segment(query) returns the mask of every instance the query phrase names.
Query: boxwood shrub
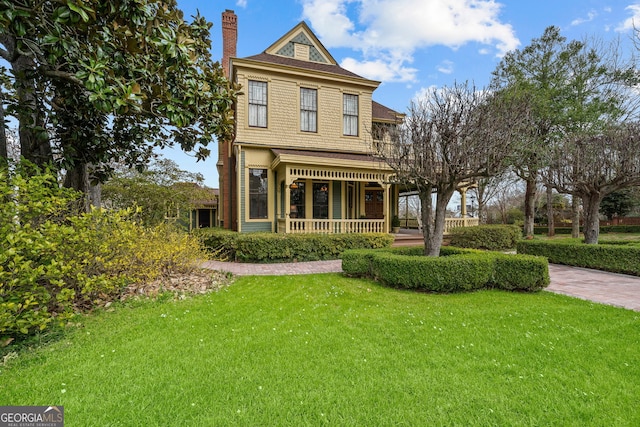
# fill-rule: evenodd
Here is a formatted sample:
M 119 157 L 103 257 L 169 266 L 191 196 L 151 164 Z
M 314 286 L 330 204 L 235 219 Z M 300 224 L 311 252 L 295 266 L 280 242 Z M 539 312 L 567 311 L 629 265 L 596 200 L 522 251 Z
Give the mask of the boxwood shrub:
M 518 226 L 512 225 L 483 225 L 475 227 L 458 227 L 451 230 L 450 235 L 450 244 L 457 247 L 478 249 L 495 250 L 502 250 L 515 248 L 517 241 L 522 237 L 522 231 Z
M 609 226 L 600 226 L 600 233 L 606 234 L 607 233 L 640 233 L 640 225 L 613 225 Z M 555 234 L 572 234 L 572 227 L 554 227 Z M 535 226 L 534 229 L 534 234 L 548 234 L 548 226 Z M 582 232 L 582 227 L 580 227 L 580 232 Z
M 517 246 L 518 254 L 528 254 L 546 257 L 552 263 L 576 266 L 632 275 L 640 276 L 640 246 L 633 244 L 620 245 L 616 244 L 605 244 L 589 245 L 575 241 L 570 242 L 554 241 L 532 241 L 520 241 Z
M 369 277 L 387 286 L 410 289 L 426 290 L 432 292 L 447 292 L 468 291 L 491 287 L 509 290 L 536 291 L 549 285 L 548 262 L 542 257 L 503 254 L 450 247 L 442 247 L 441 257 L 427 257 L 423 255 L 423 248 L 417 248 L 399 248 L 376 250 L 348 250 L 342 254 L 342 268 L 345 274 L 352 276 Z
M 227 230 L 217 229 L 199 229 L 194 232 L 201 238 L 205 246 L 210 252 L 212 258 L 245 262 L 256 262 L 263 263 L 339 259 L 344 250 L 364 248 L 368 249 L 390 247 L 394 239 L 393 235 L 386 233 L 346 234 L 288 234 L 266 233 L 239 233 Z

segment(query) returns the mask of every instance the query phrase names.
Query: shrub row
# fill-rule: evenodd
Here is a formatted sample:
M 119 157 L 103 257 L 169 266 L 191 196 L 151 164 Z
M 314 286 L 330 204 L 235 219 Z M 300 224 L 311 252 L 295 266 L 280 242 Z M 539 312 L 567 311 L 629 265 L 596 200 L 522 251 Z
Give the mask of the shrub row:
M 260 263 L 302 261 L 308 261 L 338 259 L 345 250 L 350 249 L 366 248 L 370 249 L 391 247 L 394 238 L 391 234 L 383 233 L 355 234 L 287 234 L 265 233 L 239 233 L 227 230 L 217 229 L 200 229 L 193 232 L 198 236 L 214 258 L 225 260 L 234 260 L 244 262 L 256 262 Z
M 522 231 L 519 226 L 511 225 L 483 225 L 475 227 L 459 227 L 455 228 L 450 231 L 450 244 L 457 247 L 477 249 L 496 250 L 503 250 L 515 248 L 517 241 L 521 239 Z
M 402 288 L 424 290 L 432 292 L 451 292 L 475 290 L 485 288 L 496 288 L 509 290 L 535 291 L 546 287 L 549 283 L 548 264 L 545 258 L 525 255 L 510 255 L 493 252 L 487 252 L 443 246 L 440 257 L 427 257 L 422 254 L 422 248 L 398 248 L 382 250 L 355 250 L 345 251 L 342 256 L 342 269 L 348 276 L 369 277 L 387 286 Z
M 522 241 L 517 244 L 517 253 L 526 254 L 546 257 L 552 263 L 596 269 L 613 272 L 640 276 L 640 246 L 631 244 L 624 245 L 614 244 L 607 244 L 589 245 L 577 242 L 561 243 L 554 241 L 534 241 Z
M 144 228 L 135 223 L 131 212 L 95 210 L 88 213 L 77 212 L 79 194 L 59 187 L 54 173 L 38 173 L 35 169 L 23 174 L 21 167 L 14 171 L 0 169 L 0 341 L 22 338 L 68 320 L 79 310 L 91 308 L 119 296 L 126 285 L 154 280 L 165 273 L 183 271 L 194 268 L 203 255 L 198 241 L 189 235 L 166 226 Z
M 600 226 L 600 233 L 640 233 L 640 225 L 613 225 L 609 226 Z M 572 234 L 572 228 L 570 227 L 555 227 L 555 234 Z M 536 226 L 538 227 L 534 227 L 534 234 L 548 234 L 548 227 Z M 582 232 L 582 227 L 580 227 L 580 232 Z

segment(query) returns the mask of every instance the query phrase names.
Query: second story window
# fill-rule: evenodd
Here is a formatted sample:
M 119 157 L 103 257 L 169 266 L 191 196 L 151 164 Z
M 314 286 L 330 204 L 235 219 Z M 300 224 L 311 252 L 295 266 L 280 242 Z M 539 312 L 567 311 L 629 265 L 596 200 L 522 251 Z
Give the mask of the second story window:
M 249 126 L 267 128 L 267 82 L 253 81 L 250 80 L 248 89 L 249 115 Z
M 343 97 L 343 134 L 349 136 L 358 136 L 358 95 L 344 94 Z
M 300 123 L 301 131 L 310 132 L 317 132 L 317 90 L 315 89 L 301 88 L 300 95 Z

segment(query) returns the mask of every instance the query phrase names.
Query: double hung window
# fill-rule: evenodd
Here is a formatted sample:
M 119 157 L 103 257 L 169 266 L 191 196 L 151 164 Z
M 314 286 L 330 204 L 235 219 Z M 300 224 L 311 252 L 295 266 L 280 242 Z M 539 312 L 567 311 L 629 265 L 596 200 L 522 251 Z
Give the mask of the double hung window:
M 343 94 L 343 134 L 347 136 L 358 136 L 358 96 L 350 94 Z
M 300 123 L 301 131 L 308 132 L 317 132 L 317 89 L 301 88 L 300 93 Z
M 248 90 L 249 114 L 249 126 L 267 128 L 267 82 L 255 81 L 250 80 Z

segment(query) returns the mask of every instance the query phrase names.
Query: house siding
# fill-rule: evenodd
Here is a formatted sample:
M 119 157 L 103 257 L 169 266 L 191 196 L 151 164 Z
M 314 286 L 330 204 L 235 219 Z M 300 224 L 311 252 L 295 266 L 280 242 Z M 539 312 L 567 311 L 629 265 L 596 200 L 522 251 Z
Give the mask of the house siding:
M 242 70 L 237 73 L 238 82 L 244 87 L 248 87 L 249 80 L 268 81 L 268 107 L 267 128 L 248 127 L 248 103 L 246 94 L 238 97 L 237 121 L 240 125 L 237 130 L 236 141 L 273 147 L 309 149 L 328 151 L 359 152 L 366 153 L 370 151 L 368 142 L 370 130 L 372 107 L 371 90 L 366 91 L 356 86 L 328 84 L 318 79 L 302 79 L 298 81 L 281 78 L 277 75 L 253 72 L 249 73 Z M 300 87 L 318 89 L 318 127 L 315 133 L 300 131 Z M 357 95 L 359 100 L 358 136 L 343 136 L 343 95 L 346 93 Z

